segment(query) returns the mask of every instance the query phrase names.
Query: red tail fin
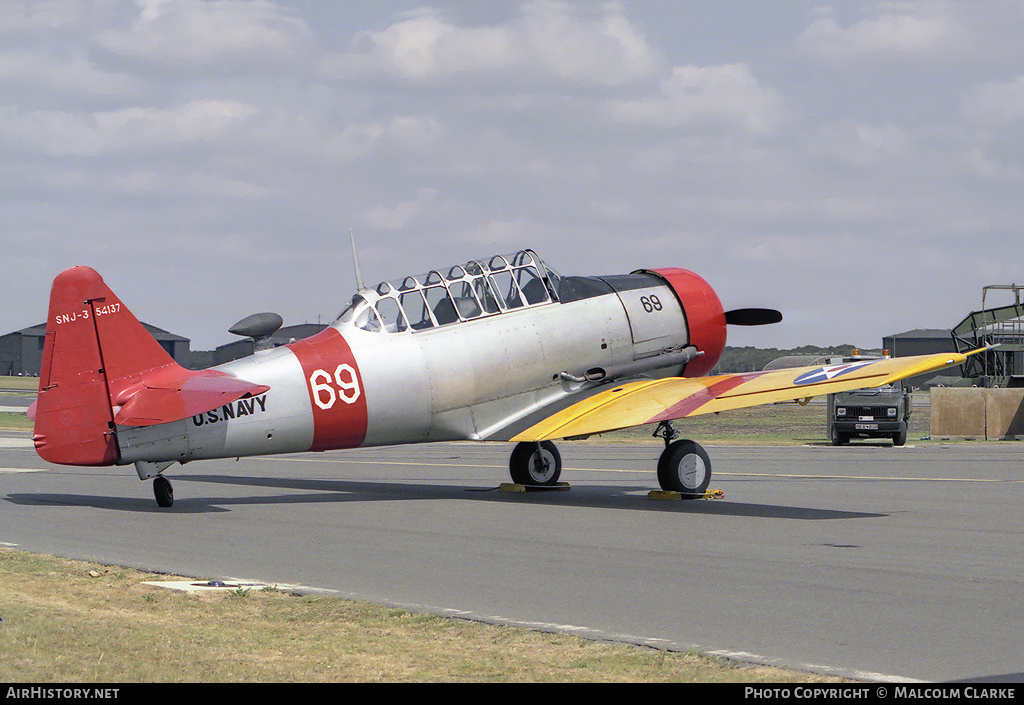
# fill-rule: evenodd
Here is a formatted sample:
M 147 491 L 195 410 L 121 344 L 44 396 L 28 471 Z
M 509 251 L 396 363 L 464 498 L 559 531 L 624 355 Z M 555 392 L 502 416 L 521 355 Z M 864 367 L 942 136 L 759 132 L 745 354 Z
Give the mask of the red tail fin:
M 35 416 L 35 443 L 39 455 L 50 462 L 79 465 L 111 465 L 118 459 L 111 399 L 129 383 L 129 378 L 146 370 L 176 365 L 172 359 L 106 285 L 97 272 L 87 267 L 72 267 L 58 275 L 52 285 Z M 100 340 L 117 343 L 101 347 Z
M 87 267 L 73 267 L 59 274 L 53 282 L 42 361 L 38 399 L 35 406 L 35 446 L 40 456 L 50 462 L 72 465 L 112 465 L 120 459 L 116 439 L 116 424 L 144 426 L 181 420 L 237 399 L 266 392 L 269 387 L 238 380 L 215 370 L 189 371 L 179 366 L 108 287 L 98 273 Z

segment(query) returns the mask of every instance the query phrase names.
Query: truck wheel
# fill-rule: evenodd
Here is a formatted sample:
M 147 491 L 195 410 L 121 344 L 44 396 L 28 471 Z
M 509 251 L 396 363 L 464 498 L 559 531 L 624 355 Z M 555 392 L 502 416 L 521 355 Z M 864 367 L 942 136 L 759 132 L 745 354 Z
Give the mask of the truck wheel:
M 830 430 L 831 440 L 832 444 L 836 446 L 844 445 L 849 442 L 849 437 L 848 435 L 837 430 L 837 428 L 833 425 Z
M 893 442 L 894 446 L 901 446 L 905 445 L 908 435 L 908 428 L 905 426 L 901 426 L 900 430 L 893 435 Z

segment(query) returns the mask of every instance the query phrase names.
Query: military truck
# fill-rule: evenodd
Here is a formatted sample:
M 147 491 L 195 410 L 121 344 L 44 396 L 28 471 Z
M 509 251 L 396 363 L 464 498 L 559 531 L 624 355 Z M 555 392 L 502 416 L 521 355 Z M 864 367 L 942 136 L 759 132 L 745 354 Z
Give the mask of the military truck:
M 884 386 L 850 391 L 828 395 L 827 408 L 827 424 L 829 437 L 833 445 L 845 445 L 853 438 L 890 438 L 895 446 L 902 446 L 906 443 L 912 407 L 910 388 L 905 380 Z M 856 356 L 829 360 L 832 365 L 873 358 Z

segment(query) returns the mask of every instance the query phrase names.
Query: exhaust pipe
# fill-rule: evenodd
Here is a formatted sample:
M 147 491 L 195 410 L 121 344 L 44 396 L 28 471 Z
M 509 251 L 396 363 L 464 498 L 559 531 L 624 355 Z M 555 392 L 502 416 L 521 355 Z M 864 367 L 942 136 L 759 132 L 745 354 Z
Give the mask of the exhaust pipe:
M 654 355 L 627 363 L 608 367 L 596 367 L 588 369 L 582 376 L 573 375 L 566 371 L 560 372 L 561 379 L 577 383 L 595 383 L 610 382 L 618 379 L 642 374 L 654 370 L 682 366 L 705 353 L 692 346 L 679 350 L 670 349 Z

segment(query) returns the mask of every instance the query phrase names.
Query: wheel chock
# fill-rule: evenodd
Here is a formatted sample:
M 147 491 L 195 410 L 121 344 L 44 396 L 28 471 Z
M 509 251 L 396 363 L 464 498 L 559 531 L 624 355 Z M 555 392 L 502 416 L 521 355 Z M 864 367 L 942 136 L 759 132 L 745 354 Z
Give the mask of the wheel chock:
M 648 498 L 652 500 L 680 500 L 685 497 L 689 499 L 694 497 L 675 491 L 671 491 L 655 490 L 648 493 Z M 704 499 L 720 499 L 724 498 L 724 492 L 719 489 L 715 490 L 708 490 L 703 493 L 697 498 Z
M 540 485 L 526 485 L 514 483 L 502 483 L 499 487 L 499 491 L 516 493 L 540 491 L 567 490 L 571 487 L 569 484 L 564 482 L 560 482 L 553 485 L 542 486 Z

